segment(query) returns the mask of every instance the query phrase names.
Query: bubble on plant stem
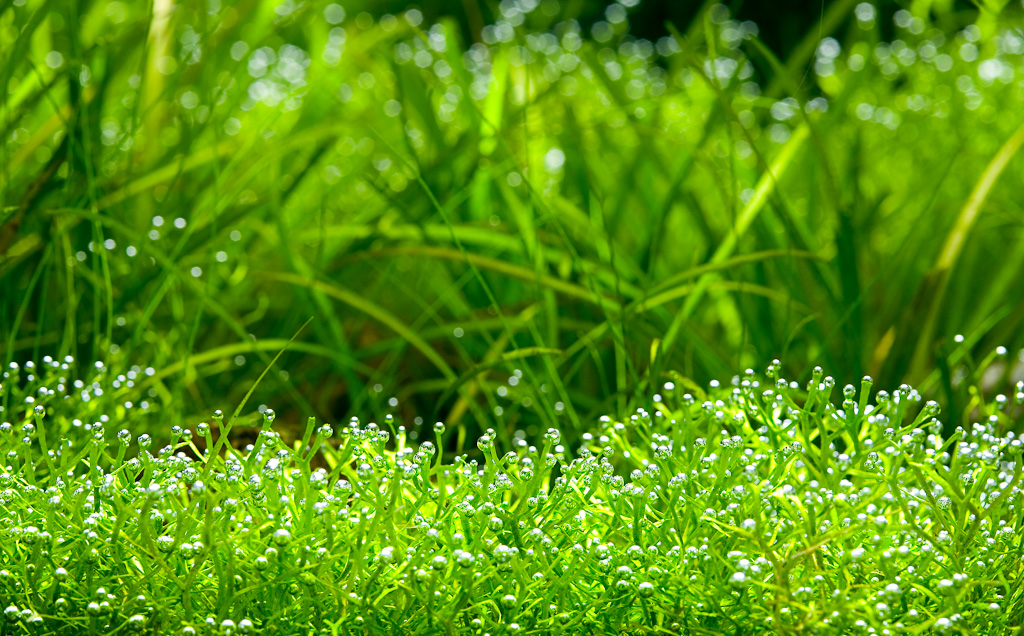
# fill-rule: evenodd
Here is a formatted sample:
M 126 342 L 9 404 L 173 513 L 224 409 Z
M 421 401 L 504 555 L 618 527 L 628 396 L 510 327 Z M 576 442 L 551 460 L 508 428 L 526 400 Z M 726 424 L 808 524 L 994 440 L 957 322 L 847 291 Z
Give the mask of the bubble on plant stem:
M 446 427 L 444 423 L 439 421 L 434 424 L 433 428 L 436 435 L 442 435 L 446 432 Z
M 291 541 L 292 535 L 287 529 L 281 528 L 273 532 L 273 540 L 276 545 L 280 547 L 287 546 Z

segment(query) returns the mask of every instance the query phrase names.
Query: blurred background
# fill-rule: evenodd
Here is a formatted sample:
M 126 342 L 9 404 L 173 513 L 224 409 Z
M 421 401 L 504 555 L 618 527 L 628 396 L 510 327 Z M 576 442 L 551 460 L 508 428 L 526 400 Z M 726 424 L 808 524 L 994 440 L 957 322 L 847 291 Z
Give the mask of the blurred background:
M 741 2 L 725 3 L 731 16 L 738 21 L 751 21 L 759 27 L 759 39 L 782 59 L 787 59 L 812 28 L 817 26 L 826 14 L 842 23 L 854 17 L 854 9 L 859 2 L 848 0 L 792 0 L 785 2 Z M 669 34 L 667 23 L 683 29 L 694 21 L 708 5 L 700 2 L 681 2 L 669 0 L 644 1 L 621 3 L 629 13 L 629 33 L 638 38 L 654 40 Z M 929 16 L 929 22 L 944 31 L 952 31 L 975 22 L 980 12 L 979 4 L 962 0 L 941 0 L 937 2 L 902 3 L 885 1 L 873 3 L 883 18 L 878 25 L 884 39 L 890 39 L 897 30 L 890 17 L 898 11 L 909 9 L 915 13 Z M 474 2 L 467 0 L 446 0 L 416 6 L 430 23 L 451 17 L 458 25 L 461 36 L 466 41 L 479 41 L 484 26 L 495 23 L 503 17 L 502 10 L 516 4 L 505 2 Z M 554 14 L 555 20 L 574 19 L 586 30 L 608 19 L 608 10 L 612 3 L 592 0 L 570 0 L 563 2 L 549 2 L 537 1 L 543 15 L 549 18 Z M 368 2 L 358 1 L 343 3 L 351 14 L 364 12 L 376 16 L 401 13 L 412 5 L 392 0 Z M 1001 1 L 985 7 L 984 11 L 1009 16 L 1020 8 Z
M 196 422 L 218 408 L 230 412 L 252 390 L 243 419 L 252 424 L 269 405 L 287 426 L 314 416 L 333 423 L 355 416 L 419 430 L 441 419 L 460 430 L 459 445 L 490 426 L 504 439 L 558 426 L 572 438 L 598 416 L 653 408 L 666 381 L 688 390 L 781 360 L 787 377 L 804 383 L 818 364 L 842 386 L 870 373 L 884 389 L 909 381 L 950 408 L 949 425 L 967 422 L 979 395 L 1005 390 L 1020 378 L 1024 306 L 1024 210 L 1021 206 L 1024 81 L 1021 3 L 887 2 L 702 3 L 562 0 L 434 3 L 264 1 L 152 2 L 15 0 L 0 6 L 3 94 L 0 155 L 0 342 L 6 364 L 73 355 L 85 392 L 101 362 L 106 383 L 123 401 L 112 416 L 145 428 Z

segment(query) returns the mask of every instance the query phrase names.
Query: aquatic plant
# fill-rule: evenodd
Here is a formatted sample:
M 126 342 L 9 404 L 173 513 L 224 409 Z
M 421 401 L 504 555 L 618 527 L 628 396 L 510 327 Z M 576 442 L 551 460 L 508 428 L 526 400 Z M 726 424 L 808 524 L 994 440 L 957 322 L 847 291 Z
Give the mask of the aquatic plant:
M 972 424 L 943 437 L 938 407 L 909 386 L 876 392 L 871 379 L 841 389 L 818 369 L 805 386 L 783 378 L 778 365 L 702 389 L 665 383 L 653 398 L 656 408 L 595 421 L 579 446 L 569 447 L 554 428 L 533 444 L 520 436 L 507 448 L 489 430 L 465 453 L 454 455 L 444 422 L 433 425 L 433 439 L 411 443 L 400 421 L 307 423 L 301 439 L 286 442 L 275 428 L 275 412 L 265 409 L 254 442 L 237 450 L 227 441 L 245 421 L 216 412 L 208 422 L 168 431 L 166 446 L 122 428 L 139 407 L 121 403 L 117 386 L 132 380 L 104 369 L 47 359 L 37 365 L 13 366 L 4 373 L 0 433 L 0 586 L 5 634 L 197 634 L 608 634 L 812 633 L 827 634 L 1007 633 L 1022 620 L 1021 439 L 1011 431 L 1019 424 L 1024 388 L 976 404 Z

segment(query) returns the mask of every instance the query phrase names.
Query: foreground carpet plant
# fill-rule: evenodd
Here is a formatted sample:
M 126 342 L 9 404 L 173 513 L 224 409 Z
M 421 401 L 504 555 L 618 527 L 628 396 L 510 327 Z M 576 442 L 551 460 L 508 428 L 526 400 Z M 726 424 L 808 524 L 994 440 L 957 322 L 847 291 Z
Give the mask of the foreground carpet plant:
M 580 448 L 566 448 L 553 428 L 536 447 L 518 435 L 513 448 L 497 449 L 491 431 L 467 455 L 444 454 L 451 434 L 438 422 L 435 440 L 411 444 L 399 422 L 308 424 L 301 440 L 285 444 L 268 409 L 253 444 L 239 451 L 227 442 L 240 434 L 221 413 L 189 430 L 174 428 L 165 447 L 119 429 L 126 413 L 141 408 L 114 397 L 146 372 L 115 376 L 100 365 L 83 374 L 71 358 L 13 367 L 4 372 L 0 416 L 0 593 L 2 634 L 379 634 L 600 634 L 623 633 L 1003 634 L 1022 624 L 1021 440 L 1009 431 L 1024 399 L 1024 386 L 976 408 L 976 423 L 943 439 L 938 407 L 908 386 L 872 394 L 872 380 L 838 390 L 818 369 L 806 388 L 781 378 L 778 364 L 759 377 L 750 371 L 708 391 L 665 383 L 654 413 L 642 410 L 621 419 L 602 418 Z

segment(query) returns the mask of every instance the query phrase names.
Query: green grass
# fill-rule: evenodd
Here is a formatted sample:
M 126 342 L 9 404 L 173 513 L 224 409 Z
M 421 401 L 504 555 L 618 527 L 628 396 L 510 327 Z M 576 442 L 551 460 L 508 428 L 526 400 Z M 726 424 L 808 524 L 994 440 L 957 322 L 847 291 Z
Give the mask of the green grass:
M 315 319 L 281 361 L 291 375 L 272 374 L 255 392 L 256 404 L 274 404 L 295 429 L 309 415 L 329 420 L 395 412 L 464 427 L 469 438 L 491 426 L 505 442 L 518 427 L 535 434 L 557 424 L 574 440 L 597 415 L 644 407 L 669 368 L 699 383 L 782 356 L 805 381 L 815 363 L 826 364 L 844 384 L 869 373 L 885 383 L 919 382 L 931 397 L 955 392 L 950 376 L 928 379 L 962 332 L 975 351 L 1024 345 L 1020 173 L 1022 46 L 1017 9 L 919 13 L 836 2 L 784 61 L 761 44 L 752 25 L 731 20 L 723 6 L 708 4 L 690 25 L 675 25 L 656 43 L 631 38 L 627 21 L 579 29 L 569 8 L 551 4 L 491 26 L 470 46 L 452 24 L 421 24 L 418 12 L 376 18 L 319 4 L 225 3 L 144 10 L 126 3 L 25 1 L 0 8 L 5 95 L 0 121 L 0 347 L 6 362 L 66 356 L 156 367 L 152 398 L 169 426 L 237 400 L 301 323 Z M 508 399 L 496 393 L 518 369 L 524 379 Z
M 428 24 L 414 7 L 399 15 L 370 15 L 346 3 L 245 0 L 201 3 L 16 0 L 0 4 L 0 273 L 0 576 L 0 635 L 146 633 L 372 634 L 377 633 L 997 634 L 1024 633 L 1020 444 L 1024 373 L 1024 217 L 1018 193 L 1024 188 L 1024 15 L 1017 4 L 912 3 L 908 8 L 836 0 L 782 59 L 723 4 L 705 3 L 690 24 L 668 24 L 652 42 L 630 35 L 631 1 L 610 5 L 598 24 L 578 24 L 593 5 L 505 1 L 467 17 L 503 16 L 468 37 L 455 17 Z
M 122 428 L 151 416 L 122 403 L 126 378 L 109 370 L 51 361 L 4 372 L 5 422 L 0 428 L 0 449 L 9 465 L 0 476 L 2 633 L 91 634 L 622 634 L 1010 634 L 1024 627 L 1022 571 L 1021 439 L 1009 429 L 1020 424 L 1024 388 L 976 402 L 976 423 L 943 438 L 939 407 L 906 384 L 891 393 L 875 389 L 870 377 L 836 395 L 835 380 L 816 370 L 807 386 L 782 378 L 777 363 L 762 376 L 749 372 L 706 390 L 666 384 L 654 399 L 657 410 L 597 421 L 578 446 L 566 446 L 555 428 L 532 444 L 521 435 L 505 446 L 488 430 L 467 453 L 448 458 L 439 453 L 453 433 L 438 422 L 429 441 L 411 442 L 402 423 L 388 415 L 380 424 L 353 420 L 335 428 L 309 419 L 301 441 L 285 444 L 268 409 L 260 425 L 214 414 L 212 422 L 166 432 L 169 446 Z M 241 428 L 256 438 L 242 450 L 225 442 Z

